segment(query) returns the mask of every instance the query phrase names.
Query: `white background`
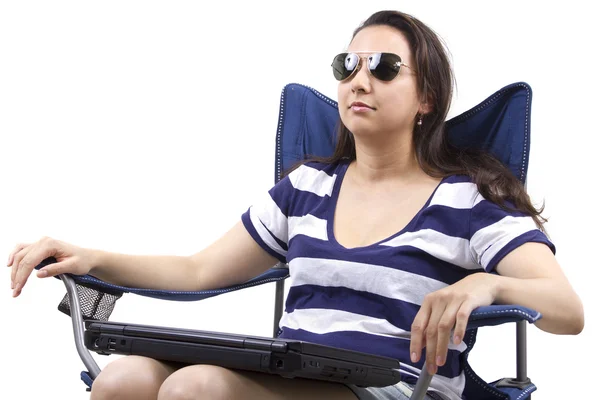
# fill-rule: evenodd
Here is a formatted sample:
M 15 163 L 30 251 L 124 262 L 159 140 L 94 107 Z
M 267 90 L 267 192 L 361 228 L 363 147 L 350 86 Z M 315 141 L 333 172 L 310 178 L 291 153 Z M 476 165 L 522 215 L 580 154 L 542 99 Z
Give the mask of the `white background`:
M 0 250 L 5 258 L 18 241 L 34 241 L 45 235 L 83 246 L 136 254 L 191 254 L 208 245 L 234 224 L 253 201 L 273 184 L 274 144 L 281 88 L 292 81 L 307 84 L 335 99 L 337 86 L 330 69 L 331 58 L 347 46 L 354 28 L 376 10 L 391 8 L 411 13 L 439 32 L 450 48 L 459 86 L 450 117 L 469 109 L 506 84 L 524 80 L 533 87 L 532 145 L 528 189 L 537 206 L 545 200 L 549 231 L 558 249 L 557 257 L 585 305 L 586 327 L 580 336 L 556 336 L 529 328 L 529 374 L 539 388 L 537 399 L 593 398 L 598 355 L 598 299 L 595 288 L 598 213 L 595 196 L 598 137 L 598 26 L 590 6 L 573 1 L 557 3 L 495 2 L 351 1 L 254 2 L 128 1 L 95 2 L 68 1 L 7 1 L 0 4 Z M 69 318 L 55 310 L 65 291 L 59 280 L 31 278 L 18 300 L 11 297 L 9 269 L 0 277 L 1 341 L 0 399 L 87 398 L 79 374 L 83 367 L 74 348 Z M 124 295 L 111 319 L 115 320 L 265 335 L 271 334 L 274 284 L 199 302 L 177 303 Z M 487 381 L 514 374 L 514 325 L 482 329 L 470 360 L 476 371 Z M 100 367 L 119 356 L 97 357 Z

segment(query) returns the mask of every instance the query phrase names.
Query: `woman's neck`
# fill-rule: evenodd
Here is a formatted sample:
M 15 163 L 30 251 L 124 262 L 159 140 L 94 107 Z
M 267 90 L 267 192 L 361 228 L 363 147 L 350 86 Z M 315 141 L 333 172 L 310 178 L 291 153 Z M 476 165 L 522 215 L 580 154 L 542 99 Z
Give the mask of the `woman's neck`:
M 424 174 L 416 158 L 413 148 L 412 141 L 409 139 L 402 141 L 398 140 L 394 143 L 366 143 L 360 140 L 355 140 L 356 159 L 351 165 L 355 180 L 367 184 L 389 181 L 402 182 L 412 181 L 414 178 L 423 176 Z

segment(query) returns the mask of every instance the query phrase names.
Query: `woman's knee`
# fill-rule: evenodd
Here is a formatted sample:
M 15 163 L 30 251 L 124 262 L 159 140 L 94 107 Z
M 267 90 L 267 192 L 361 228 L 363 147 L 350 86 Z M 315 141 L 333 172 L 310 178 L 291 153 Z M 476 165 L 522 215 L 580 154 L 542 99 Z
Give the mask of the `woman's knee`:
M 209 365 L 194 365 L 180 369 L 167 378 L 159 389 L 158 400 L 199 400 L 203 399 L 220 400 L 238 398 L 233 392 L 236 385 L 237 374 L 230 370 L 221 367 Z
M 94 381 L 91 394 L 90 400 L 115 400 L 119 399 L 128 400 L 156 398 L 161 385 L 175 369 L 168 365 L 159 361 L 144 357 L 132 356 L 127 356 L 119 359 L 109 364 L 105 367 Z

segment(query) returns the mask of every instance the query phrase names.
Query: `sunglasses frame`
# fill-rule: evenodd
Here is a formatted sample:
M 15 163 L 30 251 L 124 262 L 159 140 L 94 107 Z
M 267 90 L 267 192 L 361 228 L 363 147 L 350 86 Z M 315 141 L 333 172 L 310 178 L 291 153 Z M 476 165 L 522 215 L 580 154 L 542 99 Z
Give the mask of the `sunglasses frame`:
M 401 67 L 403 66 L 414 72 L 414 70 L 408 65 L 403 62 L 401 57 L 395 53 L 385 52 L 361 51 L 355 51 L 353 52 L 344 52 L 337 54 L 332 62 L 331 66 L 332 68 L 336 58 L 337 58 L 343 54 L 345 58 L 348 54 L 354 54 L 359 57 L 359 61 L 354 69 L 349 76 L 341 80 L 338 80 L 338 82 L 343 82 L 348 80 L 354 76 L 361 69 L 363 65 L 363 61 L 375 54 L 390 54 L 396 56 L 400 60 L 395 64 Z M 374 78 L 380 81 L 385 82 L 389 82 L 394 80 L 401 72 L 401 68 L 399 68 L 397 74 L 391 79 L 387 81 L 377 78 L 373 73 L 371 69 L 367 68 L 368 73 Z

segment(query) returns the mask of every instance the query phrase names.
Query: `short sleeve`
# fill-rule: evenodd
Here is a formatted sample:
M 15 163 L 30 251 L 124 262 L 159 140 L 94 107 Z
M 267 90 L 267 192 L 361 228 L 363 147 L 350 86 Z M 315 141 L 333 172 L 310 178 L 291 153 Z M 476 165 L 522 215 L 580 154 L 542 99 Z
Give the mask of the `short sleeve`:
M 488 272 L 493 271 L 501 260 L 511 251 L 528 242 L 535 242 L 547 244 L 552 252 L 556 252 L 555 246 L 549 239 L 545 233 L 538 228 L 533 218 L 521 212 L 515 211 L 508 211 L 478 195 L 470 214 L 470 236 L 469 245 L 471 254 L 474 260 Z
M 252 237 L 263 249 L 283 263 L 286 262 L 288 247 L 288 218 L 289 212 L 294 195 L 294 189 L 289 175 L 282 179 L 276 184 L 260 199 L 250 206 L 248 210 L 242 214 L 241 218 L 245 227 Z

